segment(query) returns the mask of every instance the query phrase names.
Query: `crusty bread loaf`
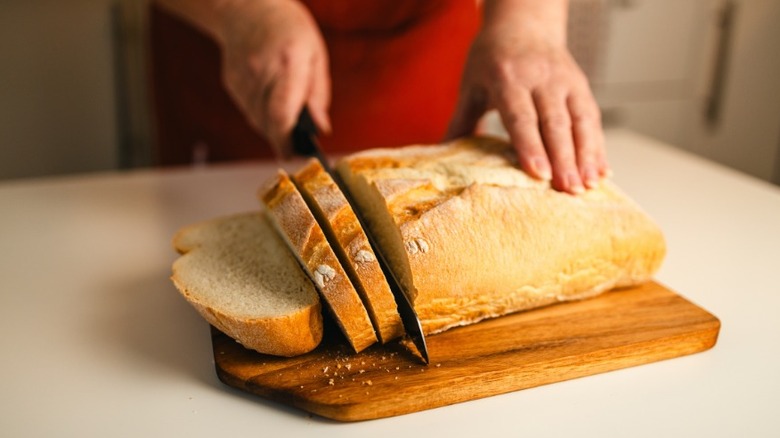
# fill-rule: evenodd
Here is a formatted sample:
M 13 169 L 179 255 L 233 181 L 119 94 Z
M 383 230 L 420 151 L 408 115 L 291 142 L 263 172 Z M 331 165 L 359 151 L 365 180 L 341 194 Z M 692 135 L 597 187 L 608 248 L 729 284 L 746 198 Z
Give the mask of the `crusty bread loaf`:
M 261 213 L 255 212 L 216 219 L 182 228 L 173 239 L 174 248 L 182 255 L 173 264 L 172 280 L 179 291 L 207 321 L 248 348 L 267 354 L 286 356 L 295 356 L 312 350 L 320 343 L 323 329 L 319 297 L 311 282 L 268 221 Z
M 338 186 L 317 159 L 311 159 L 306 165 L 293 175 L 294 181 L 330 241 L 346 272 L 361 296 L 381 342 L 385 342 L 403 335 L 404 331 L 394 298 L 384 275 L 358 219 Z
M 286 172 L 280 169 L 277 174 L 266 182 L 259 190 L 259 198 L 265 205 L 275 227 L 287 243 L 313 281 L 341 329 L 354 349 L 358 352 L 378 341 L 365 307 L 321 229 L 298 190 Z
M 515 154 L 508 143 L 496 139 L 472 138 L 437 146 L 369 150 L 348 156 L 338 163 L 338 170 L 352 192 L 395 271 L 409 292 L 426 334 L 488 318 L 562 301 L 589 297 L 610 289 L 645 282 L 659 268 L 665 253 L 664 239 L 659 229 L 638 206 L 609 181 L 603 180 L 599 187 L 577 196 L 555 191 L 545 182 L 531 178 L 517 168 Z

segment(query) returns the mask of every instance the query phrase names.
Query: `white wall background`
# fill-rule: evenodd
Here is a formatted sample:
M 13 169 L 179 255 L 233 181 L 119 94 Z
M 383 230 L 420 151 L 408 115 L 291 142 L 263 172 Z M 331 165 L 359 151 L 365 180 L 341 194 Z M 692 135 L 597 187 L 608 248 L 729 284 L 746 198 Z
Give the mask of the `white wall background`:
M 609 8 L 606 51 L 594 84 L 607 120 L 636 130 L 756 176 L 780 184 L 780 30 L 780 0 L 577 0 L 582 5 L 601 2 Z M 138 67 L 143 60 L 140 15 L 146 0 L 0 0 L 0 180 L 105 170 L 148 163 L 149 132 L 143 69 Z M 711 49 L 715 16 L 713 11 L 728 1 L 738 5 L 730 46 L 732 51 L 724 94 L 721 122 L 715 127 L 703 124 L 702 107 L 713 65 Z M 112 6 L 131 11 L 120 33 L 112 29 Z M 131 71 L 115 67 L 115 59 L 123 60 Z M 130 106 L 130 112 L 118 113 L 119 102 Z M 124 47 L 125 53 L 116 54 L 116 47 Z
M 92 171 L 115 168 L 117 164 L 117 130 L 113 64 L 110 0 L 1 0 L 0 5 L 0 179 Z
M 601 83 L 596 84 L 597 94 L 607 116 L 614 118 L 616 123 L 765 180 L 780 184 L 780 25 L 780 0 L 612 0 L 610 31 Z M 725 9 L 731 9 L 731 18 L 724 40 L 726 51 L 725 64 L 718 67 L 718 45 L 724 28 L 719 23 Z M 721 96 L 717 120 L 708 122 L 704 111 L 709 96 L 719 92 Z M 724 80 L 718 85 L 712 79 L 718 70 Z

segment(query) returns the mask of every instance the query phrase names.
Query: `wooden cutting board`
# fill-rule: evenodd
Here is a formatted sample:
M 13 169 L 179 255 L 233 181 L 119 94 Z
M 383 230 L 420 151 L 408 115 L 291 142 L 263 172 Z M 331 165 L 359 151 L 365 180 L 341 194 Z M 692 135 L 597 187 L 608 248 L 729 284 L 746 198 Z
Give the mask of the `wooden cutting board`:
M 721 323 L 716 317 L 659 284 L 649 283 L 640 287 L 610 292 L 589 300 L 565 303 L 485 321 L 427 337 L 431 364 L 425 367 L 401 341 L 372 347 L 358 354 L 351 353 L 342 337 L 334 330 L 328 330 L 322 344 L 313 352 L 295 358 L 282 358 L 260 354 L 246 349 L 214 328 L 212 337 L 217 375 L 227 385 L 326 417 L 344 421 L 366 420 L 404 414 L 700 352 L 712 348 L 717 339 Z

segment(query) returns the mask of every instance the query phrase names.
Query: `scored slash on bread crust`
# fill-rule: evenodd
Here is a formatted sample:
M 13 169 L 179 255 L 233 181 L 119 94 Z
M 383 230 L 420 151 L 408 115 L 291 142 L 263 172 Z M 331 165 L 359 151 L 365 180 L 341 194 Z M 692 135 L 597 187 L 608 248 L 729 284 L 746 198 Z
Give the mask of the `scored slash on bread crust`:
M 350 279 L 362 297 L 381 342 L 386 342 L 404 335 L 402 322 L 393 296 L 386 279 L 358 219 L 341 190 L 317 159 L 310 159 L 305 166 L 293 175 L 293 180 L 325 232 Z
M 433 333 L 488 318 L 563 301 L 589 297 L 613 288 L 633 285 L 649 280 L 659 267 L 665 254 L 665 244 L 661 231 L 640 208 L 607 179 L 596 188 L 576 197 L 553 190 L 548 183 L 531 178 L 517 168 L 512 147 L 498 139 L 473 138 L 442 145 L 367 150 L 346 157 L 338 163 L 337 169 L 355 198 L 394 271 L 409 293 L 425 333 Z
M 211 324 L 246 347 L 262 353 L 283 356 L 296 356 L 313 350 L 322 340 L 323 326 L 319 296 L 301 268 L 282 240 L 262 213 L 256 212 L 215 219 L 185 227 L 178 231 L 173 240 L 174 248 L 182 255 L 173 263 L 171 280 L 188 302 Z
M 280 169 L 277 174 L 262 186 L 258 194 L 260 199 L 265 206 L 273 223 L 316 285 L 340 328 L 355 351 L 359 352 L 377 341 L 375 332 L 364 305 L 320 227 L 303 198 L 286 172 Z

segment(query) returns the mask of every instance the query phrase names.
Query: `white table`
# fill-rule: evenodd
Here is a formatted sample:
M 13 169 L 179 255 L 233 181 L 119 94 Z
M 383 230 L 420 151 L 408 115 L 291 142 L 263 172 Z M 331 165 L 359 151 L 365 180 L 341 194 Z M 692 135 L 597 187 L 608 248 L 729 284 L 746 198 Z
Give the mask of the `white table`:
M 206 437 L 275 436 L 404 437 L 419 432 L 427 436 L 555 436 L 724 436 L 780 436 L 780 189 L 626 131 L 609 131 L 608 145 L 616 181 L 658 221 L 668 237 L 669 254 L 657 279 L 718 316 L 723 324 L 716 348 L 704 353 L 389 419 L 350 424 L 335 423 L 228 388 L 215 378 L 208 327 L 177 293 L 167 278 L 175 255 L 169 242 L 177 227 L 199 220 L 256 208 L 255 189 L 277 164 L 261 163 L 179 170 L 120 172 L 0 183 L 0 346 L 0 427 L 2 436 L 153 436 Z

